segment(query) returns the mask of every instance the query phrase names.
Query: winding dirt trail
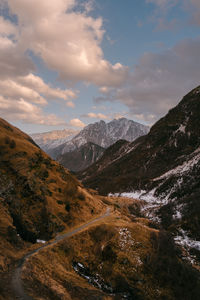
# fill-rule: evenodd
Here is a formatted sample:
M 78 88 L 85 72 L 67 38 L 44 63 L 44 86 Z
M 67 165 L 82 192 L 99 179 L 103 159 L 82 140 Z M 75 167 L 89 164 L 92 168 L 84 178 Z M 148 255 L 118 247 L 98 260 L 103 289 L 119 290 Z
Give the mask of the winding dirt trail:
M 30 257 L 37 253 L 41 250 L 52 246 L 65 239 L 70 237 L 86 228 L 94 223 L 107 217 L 110 215 L 110 208 L 107 208 L 107 209 L 106 213 L 82 225 L 71 231 L 59 236 L 55 238 L 55 240 L 36 249 L 26 254 L 20 261 L 16 269 L 14 270 L 11 282 L 11 287 L 15 296 L 14 300 L 15 299 L 26 300 L 34 300 L 33 298 L 26 294 L 26 293 L 24 289 L 22 278 L 21 280 L 22 270 L 24 265 Z

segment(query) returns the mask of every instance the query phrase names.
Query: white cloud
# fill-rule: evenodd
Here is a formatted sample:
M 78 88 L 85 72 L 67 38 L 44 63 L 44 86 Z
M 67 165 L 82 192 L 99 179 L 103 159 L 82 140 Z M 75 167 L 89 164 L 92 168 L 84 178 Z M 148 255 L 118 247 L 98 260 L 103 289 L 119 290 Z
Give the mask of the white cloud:
M 54 126 L 62 125 L 66 125 L 66 122 L 53 114 L 45 115 L 39 107 L 28 102 L 23 99 L 15 100 L 9 98 L 5 98 L 1 96 L 0 97 L 0 109 L 2 116 L 8 120 L 13 121 L 13 120 L 18 121 L 22 121 L 26 123 L 45 125 Z
M 37 92 L 27 87 L 23 86 L 12 80 L 6 79 L 8 80 L 4 80 L 0 81 L 0 88 L 1 94 L 2 96 L 14 99 L 18 99 L 23 98 L 34 103 L 36 103 L 42 105 L 47 104 L 47 101 Z
M 100 45 L 104 34 L 104 32 L 101 18 L 93 18 L 86 13 L 91 5 L 86 3 L 86 11 L 80 12 L 71 10 L 76 7 L 80 2 L 76 0 L 28 0 L 7 0 L 9 6 L 13 14 L 17 15 L 18 19 L 20 32 L 18 44 L 24 52 L 28 49 L 32 50 L 34 54 L 40 57 L 50 69 L 56 70 L 61 80 L 79 81 L 81 80 L 99 85 L 114 86 L 118 86 L 125 80 L 128 70 L 119 63 L 113 65 L 103 58 L 103 52 Z
M 60 99 L 67 100 L 71 98 L 76 98 L 77 96 L 76 92 L 73 91 L 69 89 L 63 90 L 59 88 L 53 88 L 49 85 L 44 82 L 42 78 L 31 73 L 27 75 L 28 76 L 18 78 L 19 83 L 20 82 L 24 85 L 35 90 L 36 90 L 41 94 L 50 99 L 54 99 L 58 98 Z
M 0 111 L 5 117 L 16 116 L 17 121 L 21 116 L 23 121 L 29 123 L 37 120 L 38 124 L 42 124 L 44 115 L 49 123 L 50 121 L 49 117 L 42 112 L 42 105 L 48 105 L 49 101 L 60 100 L 65 101 L 67 107 L 74 107 L 75 105 L 71 100 L 77 97 L 77 91 L 69 89 L 54 88 L 40 77 L 35 75 L 36 70 L 30 53 L 42 60 L 48 69 L 56 71 L 59 78 L 67 85 L 71 82 L 83 81 L 86 83 L 93 83 L 100 86 L 119 86 L 127 78 L 128 68 L 123 66 L 118 62 L 113 65 L 104 58 L 101 43 L 104 35 L 103 22 L 102 18 L 97 18 L 89 16 L 89 12 L 93 9 L 94 1 L 90 0 L 84 2 L 77 0 L 14 0 L 0 0 L 0 8 L 2 13 L 6 5 L 6 12 L 17 17 L 17 23 L 11 23 L 12 18 L 0 16 L 0 76 L 1 104 L 5 106 L 6 100 L 8 103 L 9 111 L 0 106 Z M 71 121 L 76 126 L 84 126 L 83 122 L 77 119 Z M 31 117 L 27 119 L 22 107 L 24 104 L 26 112 L 29 109 Z M 55 124 L 61 122 L 52 114 L 52 122 Z M 13 116 L 11 112 L 13 106 Z M 39 117 L 36 118 L 37 113 Z
M 82 116 L 90 118 L 103 119 L 109 119 L 109 116 L 106 115 L 101 113 L 95 113 L 91 112 Z
M 43 125 L 50 125 L 54 126 L 67 123 L 57 117 L 53 114 L 43 114 L 41 107 L 34 105 L 35 104 L 42 106 L 49 104 L 46 99 L 54 100 L 59 99 L 65 102 L 68 107 L 73 107 L 73 103 L 69 99 L 76 97 L 76 93 L 71 90 L 63 90 L 59 88 L 53 88 L 44 82 L 40 77 L 33 74 L 28 74 L 30 75 L 16 77 L 15 79 L 4 79 L 0 80 L 0 89 L 1 95 L 0 108 L 0 112 L 3 117 L 10 120 L 12 115 L 13 120 L 20 120 L 20 117 L 23 122 L 38 124 Z
M 76 93 L 71 90 L 63 90 L 59 88 L 53 88 L 49 85 L 44 82 L 40 77 L 30 73 L 29 75 L 16 77 L 15 79 L 5 79 L 0 80 L 0 87 L 1 95 L 5 97 L 16 99 L 16 100 L 22 98 L 28 101 L 42 105 L 46 105 L 48 103 L 46 99 L 51 99 L 55 100 L 58 99 L 62 99 L 63 101 L 67 101 L 72 98 L 76 98 Z M 73 106 L 70 103 L 69 106 Z
M 71 125 L 75 127 L 81 128 L 85 127 L 85 125 L 82 121 L 77 118 L 75 118 L 76 119 L 72 119 L 70 122 L 70 126 Z

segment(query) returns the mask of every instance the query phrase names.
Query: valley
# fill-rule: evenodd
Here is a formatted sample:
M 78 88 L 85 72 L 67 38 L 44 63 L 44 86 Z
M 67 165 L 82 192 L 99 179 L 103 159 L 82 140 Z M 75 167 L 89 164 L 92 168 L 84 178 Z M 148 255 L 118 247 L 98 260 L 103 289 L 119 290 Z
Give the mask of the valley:
M 200 58 L 200 0 L 140 0 L 136 1 L 94 0 L 0 0 L 0 300 L 200 300 Z
M 154 125 L 148 134 L 140 137 L 134 141 L 119 140 L 105 150 L 99 159 L 84 170 L 77 173 L 79 179 L 40 149 L 30 137 L 4 120 L 0 119 L 1 166 L 0 189 L 0 281 L 0 299 L 37 299 L 53 300 L 58 299 L 68 300 L 89 299 L 137 299 L 142 300 L 167 299 L 171 300 L 182 299 L 196 299 L 200 298 L 199 221 L 199 204 L 198 200 L 199 190 L 199 100 L 197 88 L 184 97 L 180 104 Z M 193 134 L 191 130 L 197 128 Z M 87 155 L 88 150 L 84 150 Z

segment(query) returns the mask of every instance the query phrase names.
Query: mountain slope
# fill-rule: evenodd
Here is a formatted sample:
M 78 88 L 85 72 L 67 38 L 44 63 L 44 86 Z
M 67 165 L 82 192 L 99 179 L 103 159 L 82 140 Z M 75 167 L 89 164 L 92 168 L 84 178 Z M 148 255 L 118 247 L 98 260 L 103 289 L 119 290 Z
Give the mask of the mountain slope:
M 23 250 L 27 242 L 35 243 L 37 239 L 44 240 L 48 240 L 53 237 L 58 233 L 69 227 L 82 222 L 93 216 L 93 213 L 99 212 L 102 209 L 103 205 L 97 197 L 91 196 L 73 176 L 57 162 L 53 161 L 42 151 L 38 147 L 29 136 L 25 134 L 2 119 L 0 119 L 0 218 L 1 222 L 0 235 L 0 270 L 8 267 L 9 261 L 15 257 L 15 249 L 19 248 Z
M 57 159 L 62 165 L 70 170 L 75 172 L 78 171 L 85 169 L 90 165 L 97 161 L 102 155 L 104 153 L 105 149 L 100 146 L 97 145 L 90 142 L 88 142 L 80 147 L 80 148 L 73 150 L 75 151 L 68 152 L 64 154 L 57 158 Z
M 150 206 L 157 207 L 157 215 L 161 218 L 163 225 L 167 228 L 176 222 L 176 229 L 179 226 L 189 235 L 196 239 L 200 240 L 200 207 L 199 202 L 200 188 L 200 87 L 197 87 L 183 98 L 183 100 L 164 117 L 155 124 L 147 135 L 138 139 L 132 143 L 127 145 L 127 151 L 124 151 L 124 155 L 113 160 L 113 156 L 106 158 L 111 162 L 107 167 L 103 162 L 105 155 L 95 164 L 79 175 L 80 177 L 87 186 L 98 189 L 100 193 L 104 194 L 109 193 L 119 193 L 136 191 L 151 192 L 152 202 Z M 141 198 L 145 200 L 145 195 Z
M 52 150 L 50 154 L 52 157 L 57 158 L 61 154 L 72 151 L 89 142 L 93 143 L 100 146 L 104 148 L 108 147 L 117 141 L 117 140 L 124 139 L 128 141 L 132 141 L 138 137 L 147 133 L 150 127 L 135 122 L 131 120 L 127 120 L 126 118 L 122 118 L 117 120 L 116 119 L 108 123 L 102 121 L 91 124 L 87 126 L 78 134 L 73 138 L 69 141 Z

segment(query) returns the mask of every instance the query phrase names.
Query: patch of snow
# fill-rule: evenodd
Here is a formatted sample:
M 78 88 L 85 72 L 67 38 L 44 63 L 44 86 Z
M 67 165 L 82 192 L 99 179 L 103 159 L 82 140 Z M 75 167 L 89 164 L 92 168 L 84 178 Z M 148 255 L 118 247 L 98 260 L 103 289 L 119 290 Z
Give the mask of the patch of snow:
M 192 264 L 195 264 L 196 262 L 196 256 L 189 253 L 189 250 L 192 249 L 192 248 L 197 250 L 200 251 L 200 241 L 194 240 L 189 237 L 187 232 L 182 229 L 179 230 L 180 235 L 177 235 L 174 239 L 175 243 L 180 246 L 184 247 L 185 251 L 186 249 L 187 256 L 183 258 L 187 260 Z
M 185 135 L 185 130 L 186 126 L 182 124 L 181 124 L 179 128 L 177 129 L 177 133 L 178 131 L 184 133 Z
M 45 240 L 37 239 L 36 242 L 39 243 L 45 244 L 47 242 Z
M 155 214 L 156 210 L 163 205 L 167 204 L 168 203 L 168 199 L 167 197 L 161 198 L 159 198 L 154 195 L 156 189 L 154 189 L 148 192 L 144 190 L 136 190 L 138 191 L 120 193 L 112 194 L 111 193 L 107 196 L 124 197 L 131 198 L 140 200 L 144 201 L 143 206 L 141 209 L 141 213 L 142 211 L 147 217 L 153 221 L 158 222 L 160 222 L 160 220 Z
M 200 241 L 194 240 L 193 240 L 189 237 L 188 236 L 188 232 L 187 232 L 182 229 L 180 229 L 180 233 L 181 235 L 176 236 L 174 239 L 177 244 L 181 245 L 186 248 L 193 248 L 199 251 L 200 251 Z
M 148 203 L 164 203 L 158 198 L 154 196 L 156 188 L 152 190 L 147 192 L 148 191 L 142 190 L 138 190 L 130 192 L 117 193 L 113 194 L 110 193 L 108 196 L 121 197 L 123 197 L 137 199 L 145 201 Z
M 198 163 L 199 163 L 200 159 L 200 153 L 199 148 L 195 150 L 193 154 L 196 153 L 198 153 L 192 157 L 192 158 L 185 162 L 181 165 L 180 165 L 175 168 L 170 170 L 164 174 L 159 177 L 153 179 L 153 181 L 156 181 L 167 178 L 173 175 L 174 175 L 178 176 L 188 172 Z
M 141 266 L 142 264 L 143 266 L 143 263 L 140 258 L 139 256 L 136 256 L 134 257 L 136 260 L 137 265 Z
M 130 248 L 134 243 L 134 241 L 132 237 L 131 232 L 126 228 L 120 228 L 119 233 L 120 237 L 119 244 L 121 248 L 122 249 L 126 248 Z
M 175 209 L 176 209 L 176 210 L 172 217 L 174 218 L 172 219 L 181 219 L 182 217 L 182 213 L 181 212 L 184 206 L 184 204 L 179 204 L 181 205 L 177 205 Z

